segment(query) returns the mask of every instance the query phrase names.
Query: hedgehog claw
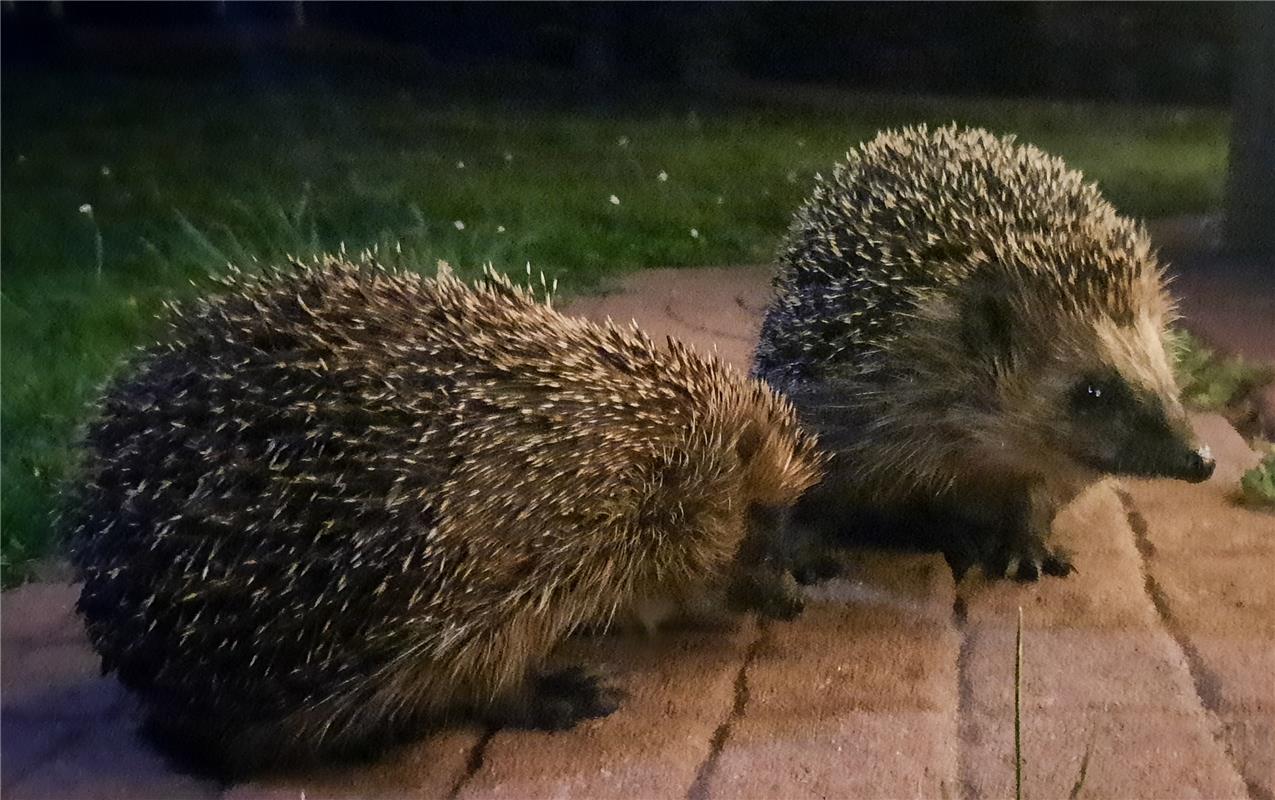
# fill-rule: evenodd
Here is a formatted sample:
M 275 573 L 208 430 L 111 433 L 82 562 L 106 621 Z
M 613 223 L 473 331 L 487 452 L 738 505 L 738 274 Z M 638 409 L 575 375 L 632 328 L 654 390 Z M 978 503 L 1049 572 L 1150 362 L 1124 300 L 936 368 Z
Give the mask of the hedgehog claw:
M 1061 551 L 1055 551 L 1046 555 L 1042 563 L 1042 568 L 1043 574 L 1058 577 L 1064 577 L 1076 571 L 1068 555 Z
M 1045 576 L 1064 577 L 1075 571 L 1068 556 L 1064 551 L 1049 551 L 1042 548 L 1029 554 L 1019 555 L 1002 554 L 991 566 L 990 573 L 1021 582 L 1034 582 Z
M 840 576 L 844 570 L 842 565 L 833 555 L 828 554 L 809 558 L 800 562 L 793 567 L 792 574 L 799 585 L 810 585 L 829 580 Z
M 1017 579 L 1020 575 L 1019 566 L 1020 568 L 1020 559 L 1016 557 L 1010 557 L 1007 562 L 1003 573 L 1004 577 Z

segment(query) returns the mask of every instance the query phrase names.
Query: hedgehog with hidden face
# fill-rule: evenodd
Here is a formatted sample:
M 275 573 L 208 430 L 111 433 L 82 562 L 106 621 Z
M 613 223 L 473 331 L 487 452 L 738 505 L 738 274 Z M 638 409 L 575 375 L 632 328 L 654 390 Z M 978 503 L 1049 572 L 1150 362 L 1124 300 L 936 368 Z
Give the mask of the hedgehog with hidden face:
M 175 310 L 167 342 L 141 352 L 107 389 L 86 436 L 83 480 L 71 491 L 64 518 L 84 587 L 77 605 L 104 666 L 140 697 L 156 737 L 228 775 L 331 756 L 367 754 L 449 716 L 468 713 L 494 724 L 558 729 L 614 710 L 619 694 L 582 667 L 550 668 L 552 650 L 575 630 L 695 602 L 708 595 L 732 602 L 758 587 L 764 566 L 749 562 L 758 525 L 816 481 L 820 468 L 812 438 L 799 431 L 792 407 L 763 384 L 673 342 L 659 347 L 639 331 L 567 317 L 497 274 L 473 286 L 445 274 L 433 279 L 334 258 L 250 278 L 230 277 L 224 292 Z M 770 611 L 783 618 L 801 610 L 788 578 Z

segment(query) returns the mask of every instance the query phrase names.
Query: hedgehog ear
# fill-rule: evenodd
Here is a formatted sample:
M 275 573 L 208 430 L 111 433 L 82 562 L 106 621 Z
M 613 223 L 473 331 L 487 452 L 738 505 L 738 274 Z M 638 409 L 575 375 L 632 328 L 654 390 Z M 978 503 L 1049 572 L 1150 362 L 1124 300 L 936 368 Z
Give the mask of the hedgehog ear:
M 1012 359 L 1014 347 L 1014 315 L 1012 305 L 1003 288 L 988 280 L 981 280 L 968 287 L 961 310 L 960 331 L 962 342 L 969 354 L 977 359 L 1007 363 Z

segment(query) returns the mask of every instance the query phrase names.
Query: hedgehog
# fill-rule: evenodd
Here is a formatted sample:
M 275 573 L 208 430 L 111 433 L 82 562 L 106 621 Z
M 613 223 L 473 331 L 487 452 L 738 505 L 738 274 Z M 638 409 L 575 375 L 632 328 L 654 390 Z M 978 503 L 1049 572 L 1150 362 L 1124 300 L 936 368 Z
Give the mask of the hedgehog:
M 813 437 L 800 432 L 792 406 L 761 382 L 671 340 L 661 347 L 636 329 L 566 317 L 539 295 L 492 271 L 473 285 L 445 273 L 429 278 L 364 259 L 326 257 L 253 274 L 232 271 L 209 297 L 170 307 L 168 337 L 143 351 L 108 386 L 84 437 L 84 470 L 63 514 L 83 588 L 77 606 L 100 660 L 141 700 L 145 730 L 179 757 L 197 755 L 195 767 L 230 776 L 333 758 L 368 758 L 426 726 L 460 715 L 499 725 L 559 729 L 612 712 L 621 694 L 584 666 L 552 665 L 555 646 L 573 632 L 671 604 L 690 607 L 705 597 L 736 598 L 756 588 L 758 567 L 743 560 L 758 527 L 819 479 L 820 461 Z
M 1159 476 L 1202 482 L 1214 469 L 1207 450 L 1198 448 L 1178 397 L 1166 336 L 1175 315 L 1165 273 L 1142 226 L 1118 214 L 1094 185 L 1058 158 L 1008 136 L 951 125 L 932 130 L 922 126 L 880 133 L 817 182 L 789 228 L 752 371 L 788 395 L 831 456 L 825 481 L 805 495 L 791 516 L 790 552 L 804 552 L 809 542 L 858 540 L 942 549 L 959 576 L 976 563 L 988 576 L 1029 580 L 1072 572 L 1070 556 L 1047 542 L 1055 512 L 1085 487 L 1108 475 Z

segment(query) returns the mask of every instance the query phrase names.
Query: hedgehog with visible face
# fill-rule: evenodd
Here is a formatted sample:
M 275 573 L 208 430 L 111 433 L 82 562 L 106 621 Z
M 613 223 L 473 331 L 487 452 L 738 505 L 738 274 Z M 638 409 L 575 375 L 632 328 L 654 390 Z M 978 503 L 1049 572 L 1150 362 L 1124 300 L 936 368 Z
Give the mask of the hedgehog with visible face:
M 1210 476 L 1213 462 L 1197 445 L 1178 398 L 1165 334 L 1175 315 L 1163 271 L 1141 226 L 1121 216 L 1081 174 L 1034 147 L 979 130 L 950 127 L 886 132 L 860 147 L 818 183 L 792 224 L 754 361 L 754 373 L 787 394 L 833 456 L 826 479 L 797 506 L 790 538 L 803 539 L 868 527 L 945 550 L 959 572 L 978 562 L 993 574 L 1028 580 L 1071 572 L 1068 557 L 1045 543 L 1055 512 L 1084 487 L 1105 475 L 1164 476 L 1199 482 Z
M 818 479 L 813 439 L 799 431 L 792 407 L 763 384 L 671 341 L 660 347 L 638 331 L 569 318 L 494 273 L 477 285 L 330 259 L 253 278 L 231 278 L 225 291 L 176 311 L 167 343 L 143 351 L 109 387 L 85 440 L 84 479 L 71 491 L 65 518 L 84 589 L 77 605 L 104 666 L 141 697 L 157 739 L 227 776 L 332 756 L 369 755 L 450 715 L 472 714 L 493 724 L 559 729 L 615 709 L 618 694 L 581 667 L 550 668 L 553 648 L 573 631 L 636 615 L 651 624 L 650 610 L 697 606 L 706 596 L 733 604 L 765 582 L 756 528 Z M 797 613 L 789 579 L 775 585 L 774 617 Z

